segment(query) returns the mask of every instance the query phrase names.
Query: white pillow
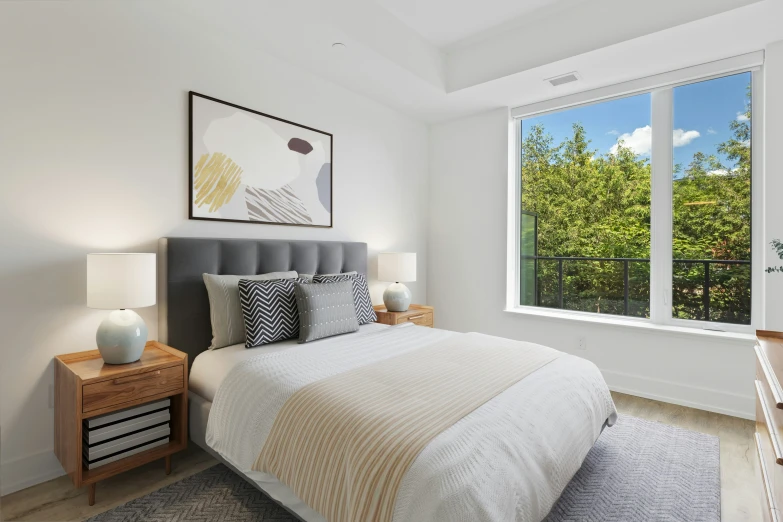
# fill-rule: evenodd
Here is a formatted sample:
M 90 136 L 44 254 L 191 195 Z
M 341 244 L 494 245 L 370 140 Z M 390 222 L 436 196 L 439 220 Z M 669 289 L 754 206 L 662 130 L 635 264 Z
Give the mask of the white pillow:
M 289 279 L 298 277 L 296 270 L 286 272 L 276 272 L 258 275 L 220 275 L 203 273 L 203 278 L 208 293 L 210 305 L 210 315 L 213 337 L 209 350 L 217 349 L 241 343 L 245 343 L 246 337 L 243 314 L 239 294 L 238 284 L 240 279 L 257 280 Z

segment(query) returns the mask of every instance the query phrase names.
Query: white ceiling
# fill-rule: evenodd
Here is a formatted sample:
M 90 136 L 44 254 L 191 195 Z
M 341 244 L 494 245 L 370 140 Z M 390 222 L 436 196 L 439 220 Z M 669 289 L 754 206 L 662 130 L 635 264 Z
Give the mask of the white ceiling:
M 568 0 L 374 0 L 405 24 L 436 46 L 444 48 L 466 39 L 475 37 L 510 23 L 539 9 L 563 2 Z
M 529 0 L 524 7 L 540 1 L 550 3 L 499 28 L 484 29 L 480 36 L 468 36 L 446 50 L 441 48 L 377 3 L 391 4 L 393 0 L 291 0 L 223 0 L 217 10 L 213 0 L 170 0 L 176 22 L 208 27 L 210 35 L 270 54 L 352 91 L 393 108 L 417 120 L 436 123 L 499 107 L 514 107 L 763 49 L 769 43 L 783 39 L 783 0 L 569 0 Z M 484 0 L 454 14 L 461 37 L 497 18 L 501 8 L 511 10 L 511 2 L 504 0 Z M 544 79 L 577 70 L 583 79 L 554 89 Z M 476 5 L 498 7 L 492 18 L 486 13 L 473 25 L 466 23 Z M 448 4 L 446 0 L 395 0 L 403 7 L 422 1 L 427 10 Z M 160 4 L 135 3 L 149 8 L 151 16 L 161 17 Z M 336 53 L 330 45 L 338 40 L 348 47 Z

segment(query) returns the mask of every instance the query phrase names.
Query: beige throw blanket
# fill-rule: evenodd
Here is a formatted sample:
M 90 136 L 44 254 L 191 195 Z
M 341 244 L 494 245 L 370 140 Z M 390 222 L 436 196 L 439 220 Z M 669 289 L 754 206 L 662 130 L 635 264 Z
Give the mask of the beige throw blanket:
M 300 389 L 288 399 L 279 413 L 253 469 L 273 474 L 330 522 L 391 522 L 398 489 L 407 470 L 430 441 L 465 416 L 533 372 L 560 356 L 560 352 L 545 347 L 479 334 L 457 335 L 417 350 L 315 382 Z

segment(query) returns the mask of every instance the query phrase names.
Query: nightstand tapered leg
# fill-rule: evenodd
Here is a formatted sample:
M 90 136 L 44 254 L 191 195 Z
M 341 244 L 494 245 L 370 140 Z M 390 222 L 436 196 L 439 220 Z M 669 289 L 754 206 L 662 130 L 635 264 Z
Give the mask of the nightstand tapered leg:
M 171 471 L 171 455 L 169 455 L 165 457 L 165 473 L 166 475 L 170 475 Z
M 88 505 L 92 507 L 95 503 L 96 489 L 97 483 L 93 483 L 88 485 Z

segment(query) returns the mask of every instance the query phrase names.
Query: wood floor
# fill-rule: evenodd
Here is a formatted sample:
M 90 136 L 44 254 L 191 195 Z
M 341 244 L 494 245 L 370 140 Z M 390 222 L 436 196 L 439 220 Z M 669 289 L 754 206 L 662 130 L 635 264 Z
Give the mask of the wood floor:
M 86 488 L 75 491 L 68 477 L 62 477 L 0 498 L 0 520 L 49 521 L 76 521 L 85 519 L 205 469 L 217 462 L 213 458 L 192 443 L 187 451 L 173 456 L 173 470 L 171 476 L 165 476 L 163 461 L 155 462 L 112 478 L 98 484 L 96 504 L 91 507 L 87 505 Z M 612 393 L 620 413 L 668 424 L 720 437 L 722 496 L 722 522 L 761 521 L 759 490 L 755 473 L 754 422 L 622 394 Z

